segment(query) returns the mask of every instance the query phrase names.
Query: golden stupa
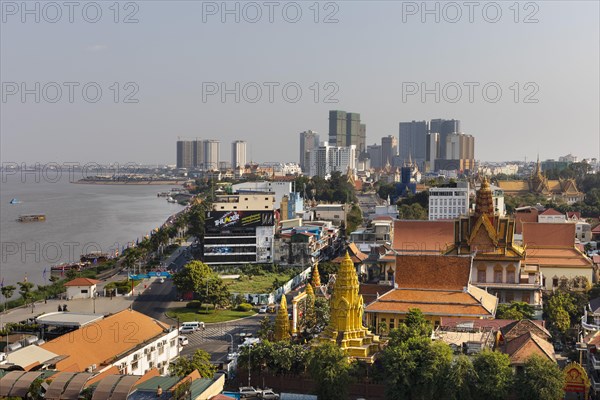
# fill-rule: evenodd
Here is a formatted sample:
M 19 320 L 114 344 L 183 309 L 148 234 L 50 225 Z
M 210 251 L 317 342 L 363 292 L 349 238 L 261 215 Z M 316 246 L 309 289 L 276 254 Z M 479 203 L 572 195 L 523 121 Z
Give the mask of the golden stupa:
M 290 330 L 286 298 L 284 293 L 281 298 L 280 306 L 276 317 L 274 331 L 274 341 L 290 340 Z
M 364 309 L 362 297 L 359 293 L 359 284 L 354 265 L 347 251 L 338 271 L 330 300 L 330 321 L 328 326 L 319 337 L 319 342 L 333 342 L 345 350 L 350 357 L 359 359 L 369 362 L 373 362 L 373 355 L 380 350 L 381 343 L 379 337 L 371 333 L 362 323 Z

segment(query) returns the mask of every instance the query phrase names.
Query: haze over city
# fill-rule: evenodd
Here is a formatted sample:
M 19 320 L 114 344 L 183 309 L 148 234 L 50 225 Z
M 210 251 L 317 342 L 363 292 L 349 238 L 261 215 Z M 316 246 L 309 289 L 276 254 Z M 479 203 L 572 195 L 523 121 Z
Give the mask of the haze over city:
M 329 109 L 349 110 L 359 113 L 367 131 L 368 145 L 387 135 L 398 136 L 398 122 L 452 117 L 461 120 L 463 132 L 477 137 L 476 159 L 492 161 L 554 158 L 571 152 L 583 158 L 599 156 L 599 4 L 595 2 L 542 2 L 533 7 L 521 2 L 517 8 L 508 3 L 497 3 L 500 11 L 483 3 L 471 10 L 460 2 L 457 10 L 430 3 L 433 13 L 427 13 L 418 2 L 368 2 L 298 3 L 298 8 L 269 8 L 259 2 L 260 19 L 254 10 L 227 2 L 234 12 L 228 14 L 220 2 L 158 2 L 121 3 L 118 11 L 101 2 L 101 16 L 94 24 L 94 10 L 75 9 L 70 23 L 68 9 L 62 6 L 62 16 L 54 24 L 55 10 L 41 8 L 38 16 L 25 13 L 18 2 L 2 2 L 1 51 L 2 108 L 0 117 L 1 157 L 4 162 L 94 161 L 175 164 L 175 141 L 179 138 L 220 139 L 225 145 L 236 139 L 248 141 L 248 161 L 298 161 L 297 133 L 311 128 L 327 138 Z M 91 81 L 103 91 L 96 102 L 81 90 Z M 56 86 L 44 86 L 52 82 L 62 88 L 62 96 L 54 102 Z M 75 82 L 72 103 L 69 99 L 68 82 Z M 221 158 L 229 159 L 228 146 L 224 145 Z M 497 87 L 503 94 L 496 98 Z

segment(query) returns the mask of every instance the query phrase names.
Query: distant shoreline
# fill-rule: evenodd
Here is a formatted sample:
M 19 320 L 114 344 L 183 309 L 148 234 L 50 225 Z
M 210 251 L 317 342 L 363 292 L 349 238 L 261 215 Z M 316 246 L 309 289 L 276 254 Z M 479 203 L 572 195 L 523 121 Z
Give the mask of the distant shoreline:
M 73 181 L 70 183 L 79 184 L 83 184 L 106 185 L 181 185 L 188 180 L 174 181 L 162 181 L 158 180 L 146 181 L 100 181 L 82 180 L 77 181 Z

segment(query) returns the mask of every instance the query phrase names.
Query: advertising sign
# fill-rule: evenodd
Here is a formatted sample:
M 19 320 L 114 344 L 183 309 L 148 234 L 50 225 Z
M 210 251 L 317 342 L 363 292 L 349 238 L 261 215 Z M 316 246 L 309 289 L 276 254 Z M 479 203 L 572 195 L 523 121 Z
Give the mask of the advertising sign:
M 274 211 L 233 211 L 213 211 L 207 212 L 205 222 L 206 228 L 212 230 L 216 229 L 220 230 L 226 228 L 241 227 L 274 226 Z

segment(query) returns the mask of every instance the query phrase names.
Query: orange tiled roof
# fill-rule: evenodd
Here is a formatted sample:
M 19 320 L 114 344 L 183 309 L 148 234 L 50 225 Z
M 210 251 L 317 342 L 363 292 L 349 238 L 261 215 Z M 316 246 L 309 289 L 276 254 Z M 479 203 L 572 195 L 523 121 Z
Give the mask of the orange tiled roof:
M 560 246 L 573 247 L 575 243 L 575 224 L 569 223 L 523 223 L 523 242 L 527 247 L 552 246 Z
M 527 181 L 498 181 L 497 183 L 499 187 L 505 191 L 506 192 L 528 192 L 529 190 L 529 185 Z
M 80 277 L 72 280 L 64 284 L 64 286 L 92 286 L 102 282 L 101 281 L 93 279 Z
M 394 223 L 394 238 L 393 247 L 396 251 L 417 253 L 428 252 L 440 252 L 445 249 L 448 245 L 454 243 L 454 221 L 440 221 L 396 220 Z
M 468 293 L 462 292 L 438 290 L 408 289 L 394 289 L 367 306 L 365 312 L 388 313 L 396 313 L 403 314 L 408 313 L 410 309 L 419 308 L 425 315 L 457 316 L 466 317 L 492 317 L 493 315 L 486 309 L 472 296 Z
M 472 260 L 470 256 L 413 255 L 397 255 L 396 260 L 396 268 L 395 281 L 400 288 L 436 289 L 461 290 L 468 285 L 471 271 L 471 264 Z
M 542 215 L 565 215 L 552 208 L 550 208 L 539 214 Z
M 527 254 L 525 260 L 525 264 L 537 264 L 543 267 L 557 266 L 574 267 L 583 267 L 590 266 L 591 268 L 592 263 L 590 259 L 580 252 L 573 246 L 573 248 L 546 248 L 528 247 Z
M 56 370 L 63 371 L 80 372 L 94 364 L 98 366 L 112 362 L 116 356 L 132 350 L 141 344 L 160 335 L 167 330 L 167 326 L 143 314 L 127 309 L 103 319 L 98 322 L 64 335 L 45 343 L 39 347 L 67 357 L 56 364 Z
M 524 223 L 538 223 L 538 216 L 537 212 L 519 212 L 514 214 L 515 224 L 515 234 L 522 234 L 523 228 Z

